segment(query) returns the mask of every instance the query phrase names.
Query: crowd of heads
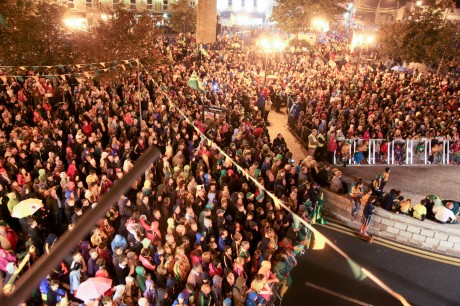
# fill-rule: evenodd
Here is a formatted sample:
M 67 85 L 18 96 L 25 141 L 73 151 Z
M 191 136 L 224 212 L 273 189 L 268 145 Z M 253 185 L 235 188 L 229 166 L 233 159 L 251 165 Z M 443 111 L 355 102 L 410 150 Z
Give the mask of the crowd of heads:
M 321 197 L 316 181 L 328 181 L 328 169 L 319 169 L 312 155 L 296 164 L 282 134 L 271 139 L 267 127 L 267 115 L 272 106 L 278 111 L 285 102 L 295 119 L 308 124 L 320 133 L 340 131 L 350 137 L 392 138 L 397 137 L 443 137 L 458 140 L 458 82 L 436 76 L 407 75 L 403 78 L 381 69 L 383 64 L 367 64 L 356 74 L 349 64 L 350 56 L 343 33 L 330 37 L 328 43 L 306 52 L 299 48 L 266 56 L 256 50 L 232 48 L 239 38 L 222 38 L 206 50 L 197 46 L 192 35 L 180 35 L 173 44 L 166 38 L 157 42 L 158 52 L 171 59 L 171 63 L 119 72 L 117 80 L 91 79 L 25 78 L 21 80 L 9 78 L 1 83 L 0 110 L 1 115 L 0 152 L 0 240 L 0 267 L 6 284 L 13 277 L 23 254 L 28 253 L 32 264 L 40 255 L 49 253 L 61 233 L 73 229 L 80 218 L 98 204 L 102 196 L 132 169 L 137 159 L 151 146 L 158 146 L 162 157 L 149 168 L 111 208 L 67 258 L 43 280 L 33 299 L 48 299 L 48 305 L 54 305 L 65 297 L 77 299 L 79 285 L 90 277 L 98 276 L 112 279 L 114 287 L 99 298 L 104 304 L 151 305 L 256 305 L 270 299 L 273 283 L 290 285 L 288 273 L 296 264 L 295 256 L 303 249 L 307 236 L 306 229 L 289 214 L 276 205 L 265 191 L 270 191 L 307 222 L 312 217 Z M 42 199 L 43 207 L 30 216 L 15 218 L 10 215 L 19 202 L 33 198 Z M 204 92 L 193 90 L 186 85 L 194 70 L 206 87 Z M 275 75 L 265 84 L 262 73 Z M 64 290 L 61 283 L 69 283 L 70 289 Z M 253 177 L 263 188 L 256 185 L 249 177 Z
M 271 140 L 266 124 L 264 103 L 270 100 L 270 93 L 260 84 L 261 80 L 244 73 L 261 65 L 256 63 L 257 56 L 248 51 L 236 51 L 223 48 L 206 52 L 195 49 L 193 36 L 180 36 L 173 45 L 166 39 L 158 42 L 158 50 L 174 60 L 169 64 L 139 69 L 121 72 L 117 80 L 86 79 L 76 83 L 71 79 L 24 78 L 24 82 L 11 78 L 1 84 L 0 109 L 1 116 L 0 153 L 0 220 L 0 269 L 9 290 L 18 274 L 16 270 L 24 255 L 32 265 L 39 256 L 50 253 L 62 233 L 73 229 L 81 217 L 91 211 L 111 188 L 132 169 L 137 159 L 151 146 L 157 146 L 162 154 L 110 209 L 66 259 L 45 278 L 30 300 L 38 303 L 47 299 L 47 305 L 54 305 L 63 300 L 85 298 L 85 292 L 78 293 L 80 284 L 89 278 L 97 276 L 113 280 L 113 288 L 98 299 L 105 304 L 148 305 L 242 305 L 256 305 L 272 297 L 272 283 L 288 286 L 291 280 L 287 273 L 296 265 L 295 255 L 302 252 L 307 236 L 306 228 L 275 204 L 265 191 L 270 191 L 283 201 L 304 220 L 310 220 L 320 199 L 320 192 L 313 178 L 319 171 L 311 156 L 296 165 L 281 133 Z M 16 218 L 12 216 L 16 206 L 26 199 L 40 199 L 44 205 L 32 215 Z M 207 85 L 205 93 L 189 89 L 187 82 L 192 71 L 196 71 Z M 220 106 L 221 112 L 210 117 L 206 115 L 207 106 Z M 258 187 L 248 176 L 258 181 Z M 226 155 L 217 150 L 218 145 Z

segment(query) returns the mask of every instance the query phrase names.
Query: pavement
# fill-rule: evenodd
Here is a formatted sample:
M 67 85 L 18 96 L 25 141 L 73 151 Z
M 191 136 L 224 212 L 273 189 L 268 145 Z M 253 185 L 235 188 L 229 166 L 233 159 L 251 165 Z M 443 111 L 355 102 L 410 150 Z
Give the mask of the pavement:
M 270 111 L 268 118 L 270 125 L 268 128 L 271 140 L 275 139 L 280 132 L 288 145 L 288 147 L 293 154 L 293 158 L 296 165 L 299 161 L 304 159 L 307 155 L 307 151 L 301 144 L 298 140 L 291 132 L 288 126 L 287 122 L 287 118 L 286 109 L 282 108 L 281 112 L 279 113 L 274 110 Z
M 443 263 L 427 255 L 422 256 L 410 254 L 393 249 L 379 243 L 370 244 L 363 240 L 356 237 L 352 231 L 336 231 L 333 226 L 317 226 L 317 229 L 334 243 L 357 263 L 371 272 L 393 290 L 399 293 L 412 305 L 458 305 L 460 298 L 460 292 L 457 288 L 460 271 L 460 261 L 454 261 L 450 264 Z M 371 279 L 367 278 L 361 281 L 356 280 L 346 260 L 334 250 L 327 246 L 322 250 L 307 250 L 305 255 L 298 258 L 298 264 L 291 273 L 293 280 L 292 284 L 283 298 L 282 306 L 315 305 L 401 305 L 398 301 L 374 283 Z

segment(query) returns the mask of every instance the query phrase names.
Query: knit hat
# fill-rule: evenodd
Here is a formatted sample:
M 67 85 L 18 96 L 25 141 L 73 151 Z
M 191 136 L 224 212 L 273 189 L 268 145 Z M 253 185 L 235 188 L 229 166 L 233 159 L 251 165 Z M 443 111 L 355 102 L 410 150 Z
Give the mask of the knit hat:
M 275 159 L 281 161 L 282 160 L 282 156 L 283 155 L 279 154 L 277 155 L 276 155 Z
M 246 199 L 247 197 L 248 199 L 254 196 L 254 194 L 250 192 L 249 191 L 246 195 Z
M 264 195 L 261 194 L 256 197 L 256 201 L 259 201 L 264 199 Z

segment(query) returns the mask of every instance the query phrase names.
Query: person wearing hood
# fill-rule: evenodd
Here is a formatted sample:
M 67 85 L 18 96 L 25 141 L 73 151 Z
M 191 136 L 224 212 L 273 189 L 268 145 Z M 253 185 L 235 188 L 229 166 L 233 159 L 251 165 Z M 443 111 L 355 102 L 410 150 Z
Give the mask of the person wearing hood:
M 244 306 L 256 306 L 261 305 L 264 301 L 262 297 L 257 294 L 258 293 L 251 291 L 253 292 L 249 292 L 244 303 Z
M 154 242 L 156 239 L 157 238 L 162 239 L 162 235 L 159 229 L 159 223 L 158 221 L 154 221 L 149 225 L 147 222 L 146 218 L 145 218 L 142 216 L 141 215 L 140 222 L 140 223 L 145 230 L 146 236 L 150 241 Z
M 143 294 L 146 290 L 146 281 L 147 279 L 145 269 L 143 266 L 138 266 L 135 268 L 136 276 L 136 280 L 142 293 Z
M 16 194 L 15 192 L 11 192 L 7 194 L 8 200 L 9 198 L 7 205 L 9 211 L 11 215 L 13 211 L 13 208 L 20 202 L 17 199 Z
M 247 289 L 246 283 L 247 279 L 243 276 L 239 276 L 236 280 L 232 293 L 233 293 L 233 298 L 234 306 L 244 306 L 245 304 L 245 295 L 247 291 L 248 287 Z
M 180 293 L 177 298 L 173 303 L 172 306 L 184 306 L 186 305 L 185 300 L 185 295 L 182 293 Z

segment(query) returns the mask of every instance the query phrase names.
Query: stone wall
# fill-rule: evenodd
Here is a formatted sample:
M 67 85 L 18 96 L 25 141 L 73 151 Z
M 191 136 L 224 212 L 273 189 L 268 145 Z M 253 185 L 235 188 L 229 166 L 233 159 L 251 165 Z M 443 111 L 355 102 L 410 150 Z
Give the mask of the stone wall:
M 378 236 L 404 244 L 439 253 L 460 257 L 460 224 L 439 224 L 429 220 L 420 221 L 410 216 L 406 216 L 395 214 L 376 206 L 370 227 L 368 231 L 370 234 Z M 324 193 L 324 213 L 333 217 L 336 221 L 359 231 L 363 205 L 355 220 L 351 220 L 351 204 L 347 197 L 343 195 L 339 195 L 323 189 Z
M 216 0 L 199 0 L 197 7 L 197 22 L 196 37 L 197 43 L 207 44 L 216 42 L 217 20 L 217 7 Z

